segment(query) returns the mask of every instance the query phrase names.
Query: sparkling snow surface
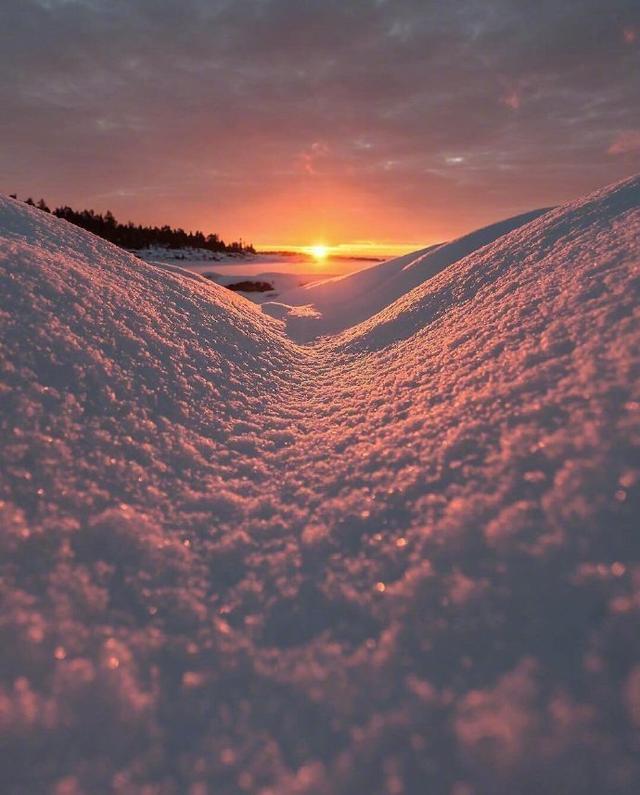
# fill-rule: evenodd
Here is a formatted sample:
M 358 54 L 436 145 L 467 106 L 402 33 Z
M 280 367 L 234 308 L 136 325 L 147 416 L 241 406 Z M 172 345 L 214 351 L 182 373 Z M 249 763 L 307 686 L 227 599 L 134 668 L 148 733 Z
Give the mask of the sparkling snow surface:
M 285 335 L 285 324 L 244 299 L 191 273 L 149 265 L 68 224 L 10 199 L 0 198 L 0 526 L 0 779 L 3 792 L 314 795 L 475 795 L 636 794 L 640 789 L 640 330 L 640 177 L 539 217 L 463 258 L 447 257 L 386 307 L 377 293 L 353 315 L 361 323 L 306 347 Z M 342 279 L 331 287 L 339 304 Z

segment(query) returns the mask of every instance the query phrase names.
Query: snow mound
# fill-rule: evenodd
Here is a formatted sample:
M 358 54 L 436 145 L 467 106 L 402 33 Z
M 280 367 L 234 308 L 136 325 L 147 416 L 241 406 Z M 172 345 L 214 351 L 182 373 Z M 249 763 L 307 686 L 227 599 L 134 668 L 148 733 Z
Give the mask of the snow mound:
M 493 224 L 446 244 L 431 247 L 381 263 L 348 275 L 318 282 L 284 293 L 280 298 L 281 305 L 290 305 L 289 320 L 282 311 L 277 316 L 286 320 L 287 335 L 299 342 L 308 342 L 320 336 L 337 333 L 371 317 L 415 287 L 460 259 L 545 213 L 547 209 L 539 209 Z M 311 307 L 314 311 L 305 315 L 309 319 L 303 322 L 294 308 L 303 305 Z M 269 305 L 265 304 L 262 309 L 268 314 L 273 314 Z
M 552 212 L 455 262 L 362 323 L 316 345 L 298 346 L 285 336 L 283 324 L 225 288 L 147 265 L 89 234 L 9 199 L 0 199 L 0 774 L 5 792 L 281 793 L 287 795 L 546 793 L 635 795 L 640 786 L 640 638 L 640 542 L 637 531 L 640 508 L 640 179 L 635 177 Z

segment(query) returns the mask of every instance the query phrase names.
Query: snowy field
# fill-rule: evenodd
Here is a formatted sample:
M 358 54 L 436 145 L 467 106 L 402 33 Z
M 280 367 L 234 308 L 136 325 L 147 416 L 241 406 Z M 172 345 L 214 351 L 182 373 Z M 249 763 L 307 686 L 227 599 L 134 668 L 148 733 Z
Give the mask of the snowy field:
M 276 274 L 288 274 L 309 281 L 323 280 L 329 277 L 345 275 L 366 268 L 375 267 L 378 263 L 372 258 L 330 257 L 326 260 L 316 261 L 309 257 L 291 255 L 265 254 L 248 255 L 236 258 L 224 258 L 218 261 L 209 261 L 191 258 L 188 252 L 184 253 L 184 259 L 166 259 L 171 255 L 166 252 L 161 256 L 151 253 L 141 252 L 142 258 L 149 262 L 160 261 L 167 261 L 191 271 L 201 273 L 213 271 L 222 275 L 235 278 L 239 275 L 255 277 L 265 273 Z
M 5 197 L 0 197 L 1 361 L 0 781 L 6 793 L 87 793 L 319 795 L 636 795 L 640 790 L 640 327 L 640 183 L 638 176 L 558 209 L 366 271 L 291 295 L 262 308 L 194 273 L 148 264 L 73 226 Z
M 316 262 L 312 257 L 299 254 L 260 253 L 240 256 L 214 254 L 203 250 L 185 250 L 175 251 L 159 249 L 148 249 L 136 253 L 142 259 L 150 264 L 171 265 L 199 274 L 223 286 L 245 281 L 265 281 L 274 287 L 270 292 L 239 292 L 246 298 L 256 304 L 279 299 L 283 293 L 290 294 L 297 289 L 333 277 L 344 276 L 360 270 L 376 267 L 379 263 L 373 258 L 339 256 Z

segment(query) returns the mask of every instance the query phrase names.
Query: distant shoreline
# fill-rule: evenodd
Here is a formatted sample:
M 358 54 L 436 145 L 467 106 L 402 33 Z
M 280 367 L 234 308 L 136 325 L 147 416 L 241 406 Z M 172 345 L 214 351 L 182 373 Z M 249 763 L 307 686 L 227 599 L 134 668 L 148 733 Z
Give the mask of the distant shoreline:
M 284 257 L 295 257 L 314 262 L 316 258 L 311 254 L 301 251 L 285 250 L 263 250 L 257 249 L 256 256 L 269 256 L 274 255 Z M 334 260 L 342 260 L 380 262 L 388 258 L 382 255 L 376 256 L 351 255 L 345 254 L 335 254 L 329 253 L 327 257 L 327 261 Z

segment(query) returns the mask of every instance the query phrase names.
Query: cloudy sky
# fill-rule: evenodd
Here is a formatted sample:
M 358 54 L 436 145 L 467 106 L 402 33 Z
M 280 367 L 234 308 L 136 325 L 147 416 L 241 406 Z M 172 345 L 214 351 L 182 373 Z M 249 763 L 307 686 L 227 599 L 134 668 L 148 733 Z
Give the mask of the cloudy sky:
M 557 203 L 640 170 L 640 3 L 636 0 L 221 0 L 0 0 L 0 190 L 60 203 L 112 210 L 119 219 L 197 227 L 261 244 L 351 243 L 359 241 L 404 245 L 426 244 L 533 207 Z

